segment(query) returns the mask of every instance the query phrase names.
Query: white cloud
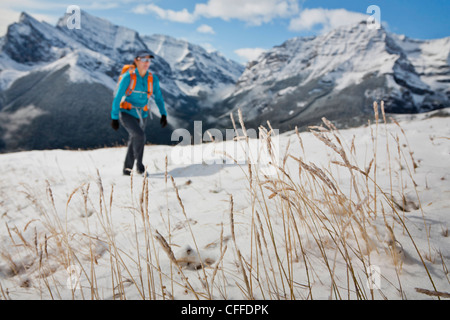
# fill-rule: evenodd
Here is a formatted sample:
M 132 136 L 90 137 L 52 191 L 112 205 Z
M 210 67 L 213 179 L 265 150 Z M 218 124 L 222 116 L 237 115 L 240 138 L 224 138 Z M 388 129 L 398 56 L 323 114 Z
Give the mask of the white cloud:
M 139 14 L 144 14 L 153 13 L 160 17 L 161 19 L 166 20 L 183 23 L 193 23 L 196 19 L 196 15 L 189 13 L 187 9 L 179 10 L 181 11 L 167 10 L 163 9 L 153 4 L 148 4 L 146 5 L 139 5 L 132 9 L 133 12 Z
M 6 34 L 8 26 L 14 23 L 14 22 L 18 22 L 21 14 L 21 12 L 8 9 L 0 8 L 0 37 Z M 36 13 L 26 12 L 34 18 L 39 21 L 44 21 L 52 25 L 55 25 L 59 17 L 55 15 L 42 14 Z
M 31 16 L 37 20 L 42 22 L 43 21 L 44 21 L 52 25 L 55 25 L 61 16 L 46 14 L 34 13 L 30 13 Z
M 103 1 L 95 1 L 88 4 L 80 6 L 83 10 L 104 10 L 118 8 L 120 4 L 116 2 L 107 1 L 109 2 Z
M 10 113 L 2 112 L 0 115 L 0 120 L 3 124 L 3 127 L 6 131 L 3 137 L 5 141 L 11 139 L 16 135 L 28 125 L 36 118 L 42 115 L 47 113 L 47 112 L 32 105 L 28 105 L 28 106 L 21 108 L 14 112 Z
M 294 18 L 290 21 L 289 29 L 293 31 L 308 31 L 318 26 L 321 26 L 321 32 L 327 32 L 340 26 L 359 22 L 368 18 L 368 16 L 361 13 L 348 11 L 344 9 L 331 9 L 315 8 L 313 9 L 305 9 L 300 13 L 298 17 Z
M 299 11 L 298 0 L 210 0 L 205 4 L 197 4 L 195 8 L 195 14 L 210 18 L 220 18 L 227 21 L 231 19 L 236 19 L 241 20 L 253 25 L 261 25 L 262 23 L 266 23 L 276 18 L 283 18 L 290 17 Z
M 202 33 L 211 34 L 215 34 L 215 33 L 212 27 L 208 25 L 204 24 L 200 26 L 197 29 L 198 32 Z
M 13 23 L 18 21 L 20 16 L 20 12 L 18 12 L 8 9 L 0 8 L 0 17 L 1 15 L 0 24 L 0 36 L 3 36 L 7 31 L 8 26 Z
M 60 9 L 65 8 L 69 5 L 66 4 L 49 0 L 36 1 L 34 0 L 2 0 L 0 5 L 2 8 L 6 8 L 13 9 L 20 12 L 23 11 L 27 12 L 34 9 L 37 10 Z
M 201 44 L 200 44 L 208 53 L 217 52 L 217 50 L 212 44 L 208 43 L 203 43 Z
M 257 59 L 260 55 L 266 51 L 266 49 L 260 48 L 242 48 L 234 51 L 241 59 L 241 60 L 245 62 L 250 61 L 257 60 Z
M 187 9 L 176 11 L 168 9 L 164 9 L 153 4 L 139 5 L 133 8 L 133 12 L 143 14 L 154 13 L 162 19 L 173 21 L 188 23 L 192 23 L 201 17 L 210 18 L 219 18 L 227 21 L 234 19 L 244 21 L 252 25 L 260 25 L 271 21 L 276 18 L 286 18 L 291 17 L 299 12 L 298 0 L 208 0 L 208 3 L 200 3 L 195 5 L 194 12 L 190 13 Z

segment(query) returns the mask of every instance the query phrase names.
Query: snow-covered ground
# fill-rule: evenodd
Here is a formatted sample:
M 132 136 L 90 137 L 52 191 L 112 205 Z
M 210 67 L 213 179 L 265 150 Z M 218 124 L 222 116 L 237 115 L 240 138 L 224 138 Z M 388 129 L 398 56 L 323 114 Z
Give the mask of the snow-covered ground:
M 210 153 L 213 148 L 241 158 L 244 141 L 215 143 L 192 147 L 146 146 L 144 158 L 149 174 L 148 180 L 136 175 L 129 177 L 121 175 L 126 148 L 114 148 L 86 151 L 55 150 L 0 154 L 0 299 L 142 299 L 246 299 L 251 297 L 259 299 L 372 299 L 426 299 L 434 297 L 418 292 L 416 288 L 450 293 L 449 275 L 450 245 L 448 233 L 450 209 L 450 113 L 448 109 L 437 112 L 447 117 L 429 116 L 437 113 L 397 117 L 401 127 L 394 123 L 374 125 L 335 132 L 325 132 L 321 142 L 315 134 L 288 132 L 280 135 L 277 163 L 280 168 L 265 176 L 258 166 L 232 162 L 209 164 L 219 156 Z M 333 145 L 337 151 L 344 151 L 350 164 L 368 172 L 368 177 L 354 169 L 352 179 L 343 157 L 332 149 Z M 186 154 L 197 155 L 206 149 L 202 160 L 194 162 L 180 161 Z

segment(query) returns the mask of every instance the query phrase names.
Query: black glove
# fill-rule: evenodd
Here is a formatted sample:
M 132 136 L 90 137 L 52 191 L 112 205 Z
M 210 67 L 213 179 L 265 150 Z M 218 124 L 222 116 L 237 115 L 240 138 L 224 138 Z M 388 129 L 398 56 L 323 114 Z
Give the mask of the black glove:
M 111 125 L 111 126 L 116 132 L 119 128 L 119 121 L 117 120 L 112 120 Z
M 160 121 L 160 125 L 161 123 L 162 128 L 166 127 L 167 123 L 167 119 L 166 115 L 162 115 Z

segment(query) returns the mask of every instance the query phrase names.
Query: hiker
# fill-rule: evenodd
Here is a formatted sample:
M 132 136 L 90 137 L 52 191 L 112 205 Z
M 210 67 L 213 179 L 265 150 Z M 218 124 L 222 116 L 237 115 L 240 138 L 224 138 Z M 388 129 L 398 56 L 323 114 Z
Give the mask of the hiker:
M 136 54 L 133 64 L 124 66 L 116 88 L 115 95 L 112 106 L 111 116 L 112 120 L 111 125 L 116 132 L 119 128 L 119 118 L 121 124 L 129 134 L 128 148 L 123 169 L 123 175 L 130 175 L 136 160 L 137 173 L 142 174 L 145 172 L 145 167 L 142 162 L 143 158 L 143 153 L 146 139 L 145 132 L 145 127 L 150 111 L 150 98 L 153 94 L 161 116 L 160 123 L 163 128 L 167 125 L 167 114 L 159 83 L 159 78 L 148 71 L 151 59 L 155 57 L 147 50 L 140 50 Z

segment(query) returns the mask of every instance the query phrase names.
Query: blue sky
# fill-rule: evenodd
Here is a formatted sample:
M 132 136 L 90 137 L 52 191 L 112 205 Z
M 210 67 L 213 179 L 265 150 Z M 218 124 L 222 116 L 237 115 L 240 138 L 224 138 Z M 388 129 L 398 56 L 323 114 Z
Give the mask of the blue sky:
M 201 45 L 210 50 L 217 50 L 229 58 L 244 63 L 263 50 L 279 45 L 288 39 L 299 36 L 305 36 L 323 33 L 340 25 L 364 19 L 370 16 L 366 9 L 371 5 L 377 5 L 380 9 L 381 20 L 385 28 L 392 32 L 419 39 L 432 39 L 450 36 L 450 0 L 292 0 L 83 0 L 79 1 L 33 0 L 2 0 L 0 4 L 0 34 L 5 34 L 7 25 L 17 20 L 21 11 L 25 11 L 40 20 L 55 24 L 59 17 L 63 16 L 68 6 L 74 4 L 93 15 L 108 19 L 113 23 L 131 28 L 142 34 L 165 34 Z

